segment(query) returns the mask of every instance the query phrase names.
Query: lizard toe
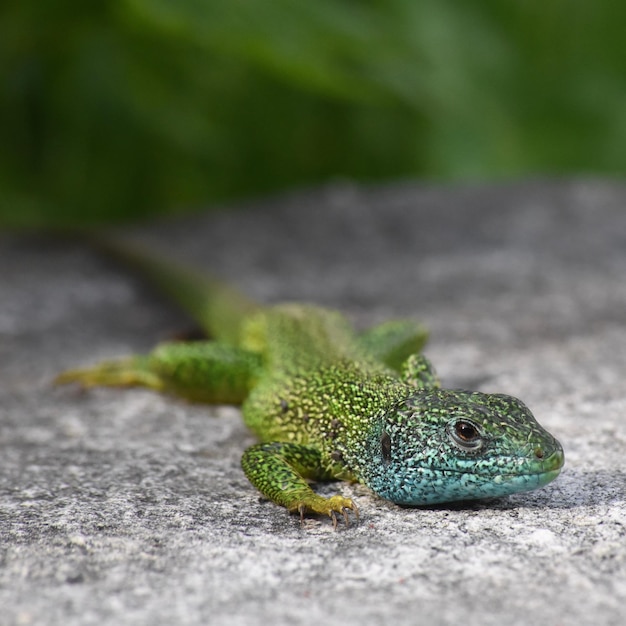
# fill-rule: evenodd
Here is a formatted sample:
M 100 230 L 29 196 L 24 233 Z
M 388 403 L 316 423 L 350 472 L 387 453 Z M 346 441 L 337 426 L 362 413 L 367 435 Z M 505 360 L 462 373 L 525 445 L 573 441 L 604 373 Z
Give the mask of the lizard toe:
M 331 517 L 333 524 L 333 528 L 337 529 L 338 521 L 338 514 L 342 515 L 347 528 L 350 524 L 349 512 L 353 512 L 357 521 L 359 517 L 359 514 L 357 506 L 350 498 L 346 498 L 342 496 L 336 495 L 329 498 L 325 501 L 328 508 L 327 514 Z

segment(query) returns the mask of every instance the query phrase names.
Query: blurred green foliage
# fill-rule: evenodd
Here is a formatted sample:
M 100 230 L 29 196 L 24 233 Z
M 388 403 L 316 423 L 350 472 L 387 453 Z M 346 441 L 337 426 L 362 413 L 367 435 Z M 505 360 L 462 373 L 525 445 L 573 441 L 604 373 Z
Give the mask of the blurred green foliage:
M 341 177 L 374 180 L 408 177 L 425 177 L 448 180 L 498 178 L 525 174 L 600 173 L 621 175 L 626 164 L 626 47 L 623 42 L 626 4 L 620 0 L 523 1 L 481 0 L 206 0 L 5 0 L 0 11 L 0 223 L 6 226 L 64 226 L 132 218 Z

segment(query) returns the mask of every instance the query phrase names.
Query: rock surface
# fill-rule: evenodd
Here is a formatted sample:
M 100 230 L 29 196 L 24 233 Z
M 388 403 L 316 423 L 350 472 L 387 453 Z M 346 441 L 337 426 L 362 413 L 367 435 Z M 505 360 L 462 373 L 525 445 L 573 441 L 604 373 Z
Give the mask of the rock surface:
M 258 497 L 239 469 L 240 452 L 253 441 L 235 408 L 192 406 L 142 390 L 52 388 L 51 379 L 61 370 L 143 350 L 189 326 L 188 320 L 129 274 L 80 243 L 2 234 L 0 245 L 0 624 L 145 625 L 387 624 L 567 624 L 622 625 L 626 617 L 626 186 L 606 181 L 541 181 L 494 186 L 449 188 L 409 184 L 369 189 L 342 184 L 242 206 L 234 211 L 193 216 L 139 228 L 135 234 L 221 276 L 263 301 L 306 300 L 346 310 L 361 327 L 394 316 L 418 316 L 432 329 L 428 351 L 446 385 L 506 392 L 521 397 L 566 449 L 566 465 L 559 479 L 542 490 L 487 502 L 422 509 L 404 509 L 377 499 L 361 486 L 323 485 L 322 493 L 341 492 L 355 498 L 362 512 L 360 524 L 334 532 L 326 519 L 311 519 L 301 528 L 296 518 Z

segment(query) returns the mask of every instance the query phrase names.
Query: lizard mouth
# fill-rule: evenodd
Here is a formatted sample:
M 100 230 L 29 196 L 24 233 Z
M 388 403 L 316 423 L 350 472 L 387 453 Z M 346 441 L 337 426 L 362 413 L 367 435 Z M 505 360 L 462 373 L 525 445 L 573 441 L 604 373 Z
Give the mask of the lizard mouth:
M 536 445 L 521 456 L 503 456 L 492 458 L 463 459 L 464 464 L 442 466 L 430 465 L 415 465 L 398 480 L 397 475 L 383 476 L 380 482 L 365 483 L 379 495 L 400 505 L 409 506 L 431 505 L 459 501 L 496 498 L 543 487 L 555 479 L 559 475 L 564 463 L 564 455 L 560 444 L 550 442 L 549 448 L 545 443 L 540 449 Z
M 495 482 L 517 479 L 537 480 L 539 486 L 546 484 L 558 476 L 564 464 L 564 455 L 563 450 L 559 448 L 546 457 L 538 458 L 529 463 L 527 462 L 520 466 L 518 470 L 508 470 L 504 467 L 493 468 L 489 471 L 473 471 L 470 469 L 461 469 L 447 468 L 438 470 L 442 473 L 453 475 L 464 474 L 468 474 L 480 477 L 488 477 Z

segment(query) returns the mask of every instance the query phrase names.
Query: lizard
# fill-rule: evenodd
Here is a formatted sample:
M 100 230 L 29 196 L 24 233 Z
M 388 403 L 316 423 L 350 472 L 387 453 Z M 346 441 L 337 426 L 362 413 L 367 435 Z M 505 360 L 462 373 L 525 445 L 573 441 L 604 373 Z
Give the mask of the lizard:
M 354 499 L 340 495 L 324 497 L 315 492 L 310 482 L 341 480 L 362 483 L 378 496 L 400 505 L 413 507 L 504 496 L 542 487 L 558 476 L 565 460 L 561 444 L 537 422 L 524 402 L 510 395 L 443 388 L 432 365 L 422 352 L 428 333 L 422 324 L 412 319 L 390 320 L 358 333 L 343 313 L 311 304 L 289 303 L 261 305 L 218 280 L 147 249 L 110 239 L 99 244 L 105 251 L 127 262 L 188 311 L 210 338 L 206 340 L 166 342 L 147 353 L 62 372 L 56 379 L 57 384 L 77 383 L 83 386 L 141 386 L 196 402 L 240 405 L 245 423 L 260 441 L 244 451 L 240 462 L 247 478 L 266 498 L 300 516 L 301 524 L 308 514 L 329 515 L 335 528 L 342 516 L 348 526 L 350 512 L 358 519 L 359 512 Z

